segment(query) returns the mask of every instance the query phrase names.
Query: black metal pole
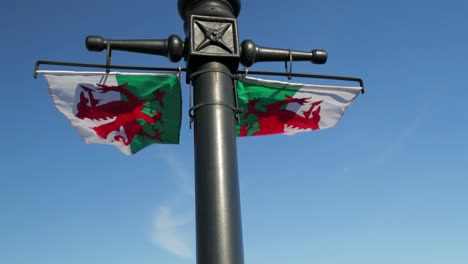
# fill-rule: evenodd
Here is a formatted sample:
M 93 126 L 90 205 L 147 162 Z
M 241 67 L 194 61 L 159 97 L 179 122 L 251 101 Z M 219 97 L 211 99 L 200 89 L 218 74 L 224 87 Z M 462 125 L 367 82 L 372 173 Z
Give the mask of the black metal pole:
M 194 104 L 193 111 L 194 117 L 196 228 L 197 264 L 243 264 L 243 248 L 240 201 L 238 177 L 235 121 L 235 99 L 233 77 L 237 70 L 240 58 L 235 17 L 239 14 L 240 6 L 240 1 L 214 0 L 178 0 L 178 6 L 180 15 L 185 21 L 187 60 L 188 76 L 192 83 L 194 94 Z
M 228 71 L 227 67 L 220 62 L 208 62 L 198 69 L 208 71 L 196 77 L 193 82 L 194 92 L 194 106 L 201 106 L 196 110 L 194 130 L 195 156 L 196 221 L 197 263 L 202 264 L 243 264 L 243 245 L 242 240 L 241 215 L 238 178 L 235 122 L 235 114 L 229 106 L 234 107 L 234 100 L 233 85 L 231 77 L 219 71 Z M 221 104 L 209 104 L 212 102 L 218 102 Z
M 289 61 L 292 69 L 292 61 L 308 61 L 319 64 L 326 63 L 327 53 L 323 50 L 314 50 L 307 52 L 257 46 L 251 39 L 239 44 L 237 25 L 236 19 L 240 12 L 241 0 L 178 0 L 178 11 L 184 22 L 186 38 L 184 43 L 178 36 L 172 35 L 165 39 L 123 40 L 111 40 L 96 36 L 87 36 L 86 45 L 90 51 L 108 50 L 106 68 L 110 68 L 110 53 L 112 49 L 166 56 L 173 62 L 178 62 L 183 56 L 187 63 L 187 81 L 191 81 L 194 92 L 194 105 L 191 111 L 194 118 L 196 226 L 197 264 L 243 264 L 243 247 L 237 158 L 236 135 L 235 127 L 237 107 L 234 89 L 234 78 L 240 62 L 247 67 L 261 61 Z M 329 77 L 315 75 L 320 79 Z M 289 72 L 287 76 L 292 77 L 293 73 Z M 350 78 L 338 77 L 346 80 Z

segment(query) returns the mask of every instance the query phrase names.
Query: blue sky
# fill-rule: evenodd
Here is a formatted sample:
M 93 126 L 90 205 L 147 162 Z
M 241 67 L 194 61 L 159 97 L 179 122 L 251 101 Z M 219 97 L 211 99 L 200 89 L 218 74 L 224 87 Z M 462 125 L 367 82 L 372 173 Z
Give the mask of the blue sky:
M 327 65 L 294 64 L 294 71 L 301 72 L 355 76 L 365 79 L 367 93 L 359 97 L 335 128 L 290 136 L 269 136 L 238 139 L 238 147 L 245 263 L 404 264 L 468 263 L 468 123 L 466 72 L 468 68 L 468 4 L 464 1 L 309 1 L 298 0 L 280 1 L 242 1 L 242 10 L 238 19 L 240 40 L 251 39 L 259 45 L 304 50 L 322 48 L 330 52 Z M 195 263 L 193 169 L 193 131 L 188 128 L 188 86 L 183 86 L 184 112 L 180 145 L 154 145 L 128 158 L 112 146 L 85 144 L 51 102 L 44 78 L 32 79 L 33 63 L 39 59 L 99 63 L 105 63 L 105 54 L 88 52 L 83 44 L 86 35 L 101 35 L 107 38 L 166 38 L 171 34 L 184 36 L 175 1 L 81 1 L 77 2 L 20 0 L 4 3 L 0 26 L 2 36 L 0 53 L 2 81 L 0 112 L 2 144 L 0 182 L 0 262 L 10 264 L 141 263 Z M 113 52 L 114 64 L 154 66 L 183 66 L 183 62 L 174 65 L 165 58 L 147 55 Z M 283 63 L 258 63 L 250 69 L 283 71 Z

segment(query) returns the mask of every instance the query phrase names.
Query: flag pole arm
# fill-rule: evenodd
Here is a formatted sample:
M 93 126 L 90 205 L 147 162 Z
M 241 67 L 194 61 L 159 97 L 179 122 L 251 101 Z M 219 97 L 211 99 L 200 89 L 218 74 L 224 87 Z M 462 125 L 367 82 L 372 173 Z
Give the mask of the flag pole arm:
M 325 64 L 328 56 L 327 51 L 320 49 L 315 49 L 309 52 L 304 51 L 300 51 L 288 49 L 284 49 L 265 47 L 259 46 L 255 44 L 252 40 L 244 40 L 241 45 L 241 50 L 240 63 L 246 67 L 250 67 L 257 62 L 290 61 L 309 61 L 315 64 Z
M 76 67 L 99 68 L 106 69 L 110 68 L 115 69 L 139 70 L 150 71 L 158 71 L 181 72 L 186 72 L 189 70 L 186 68 L 158 67 L 136 66 L 126 65 L 116 65 L 96 64 L 88 63 L 66 62 L 60 61 L 38 60 L 34 66 L 33 77 L 37 78 L 38 71 L 41 65 L 48 65 L 61 66 Z M 258 71 L 242 70 L 238 70 L 236 73 L 240 75 L 248 75 L 246 74 L 255 75 L 278 76 L 289 76 L 301 78 L 308 78 L 325 79 L 332 80 L 351 81 L 358 82 L 363 91 L 360 92 L 364 93 L 365 92 L 363 80 L 360 78 L 344 76 L 324 75 L 317 74 L 297 73 L 276 72 L 266 71 Z
M 349 81 L 358 82 L 360 87 L 362 87 L 361 92 L 363 94 L 365 93 L 364 82 L 361 78 L 344 76 L 326 75 L 317 74 L 297 73 L 281 72 L 259 71 L 244 70 L 240 70 L 236 72 L 238 73 L 236 74 L 248 75 L 257 75 L 280 76 L 284 76 L 289 77 L 289 76 L 301 78 L 305 78 L 326 79 L 330 80 Z
M 98 52 L 105 50 L 117 50 L 140 53 L 164 56 L 168 58 L 172 62 L 177 62 L 182 59 L 184 50 L 184 42 L 176 35 L 171 35 L 166 39 L 151 39 L 129 40 L 115 40 L 102 38 L 101 36 L 88 36 L 85 41 L 86 46 L 89 51 Z
M 139 66 L 121 65 L 117 65 L 95 64 L 87 63 L 67 62 L 59 61 L 37 60 L 34 67 L 33 77 L 37 79 L 37 76 L 40 65 L 49 65 L 62 66 L 77 67 L 98 68 L 109 69 L 107 68 L 118 69 L 136 70 L 153 71 L 160 71 L 181 72 L 186 72 L 188 68 L 183 68 L 177 67 L 179 68 L 165 67 L 155 67 Z

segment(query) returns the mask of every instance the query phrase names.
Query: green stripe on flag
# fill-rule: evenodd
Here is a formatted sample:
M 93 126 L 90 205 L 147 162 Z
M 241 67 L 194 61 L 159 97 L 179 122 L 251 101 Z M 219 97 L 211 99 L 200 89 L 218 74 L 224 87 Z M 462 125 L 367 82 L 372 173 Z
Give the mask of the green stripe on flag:
M 252 107 L 261 112 L 267 113 L 268 111 L 267 106 L 286 99 L 287 95 L 292 97 L 296 92 L 297 88 L 285 86 L 286 85 L 271 85 L 258 83 L 238 81 L 237 84 L 239 102 L 239 107 L 245 110 L 240 115 L 240 124 L 237 125 L 236 130 L 238 136 L 250 136 L 256 133 L 259 133 L 261 129 L 259 123 L 260 116 L 253 114 L 249 111 Z M 280 110 L 286 108 L 287 104 L 279 105 Z M 249 107 L 249 102 L 251 106 Z
M 179 144 L 181 121 L 181 92 L 179 78 L 175 75 L 152 75 L 148 76 L 130 75 L 116 75 L 117 82 L 120 84 L 128 84 L 126 89 L 145 103 L 142 104 L 146 107 L 141 110 L 149 116 L 154 116 L 153 111 L 160 111 L 161 117 L 161 122 L 147 122 L 141 118 L 136 121 L 141 125 L 143 133 L 136 134 L 130 146 L 132 154 L 136 152 L 148 145 L 154 143 L 175 144 Z M 158 137 L 156 130 L 161 133 L 161 140 L 152 137 Z M 127 100 L 123 94 L 122 100 Z M 159 94 L 162 98 L 156 98 Z

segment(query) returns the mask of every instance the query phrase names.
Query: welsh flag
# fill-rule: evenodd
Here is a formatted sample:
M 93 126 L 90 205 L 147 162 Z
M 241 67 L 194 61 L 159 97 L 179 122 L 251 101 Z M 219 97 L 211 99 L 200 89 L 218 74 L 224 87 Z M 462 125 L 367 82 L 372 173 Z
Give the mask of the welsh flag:
M 181 92 L 179 78 L 173 74 L 123 73 L 114 72 L 106 73 L 89 72 L 39 71 L 47 80 L 51 97 L 58 110 L 65 115 L 86 143 L 93 143 L 112 144 L 128 155 L 135 153 L 150 144 L 159 143 L 178 144 L 181 121 Z
M 243 110 L 240 116 L 240 123 L 237 127 L 237 135 L 242 137 L 247 136 L 268 135 L 273 134 L 286 134 L 291 135 L 300 132 L 330 128 L 337 124 L 346 110 L 361 91 L 362 87 L 329 86 L 317 85 L 309 85 L 266 80 L 248 77 L 245 77 L 237 82 L 239 105 Z

